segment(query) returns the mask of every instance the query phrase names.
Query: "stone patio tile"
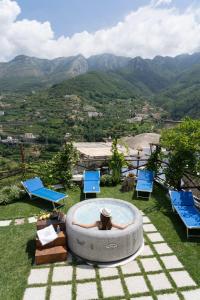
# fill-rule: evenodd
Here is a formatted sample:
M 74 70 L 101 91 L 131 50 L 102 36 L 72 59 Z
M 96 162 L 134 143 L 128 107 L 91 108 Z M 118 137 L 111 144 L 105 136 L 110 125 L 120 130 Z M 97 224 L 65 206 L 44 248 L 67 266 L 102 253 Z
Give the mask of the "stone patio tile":
M 95 269 L 91 266 L 84 265 L 80 265 L 76 267 L 76 279 L 79 280 L 88 279 L 95 278 L 96 276 Z
M 104 298 L 108 297 L 112 297 L 123 296 L 124 294 L 120 279 L 116 279 L 112 280 L 102 280 L 101 282 L 103 294 Z
M 62 282 L 71 281 L 72 279 L 73 267 L 71 266 L 57 266 L 59 267 L 54 267 L 53 272 L 52 281 L 55 282 L 60 282 L 58 281 Z
M 119 276 L 118 271 L 118 269 L 116 268 L 100 268 L 99 271 L 100 277 L 108 277 L 115 276 Z
M 67 263 L 63 261 L 61 262 L 57 262 L 56 261 L 55 266 L 65 266 L 66 264 Z
M 144 225 L 146 223 L 151 223 L 150 219 L 146 216 L 143 216 L 143 221 Z
M 37 218 L 35 217 L 29 217 L 28 219 L 28 223 L 36 223 L 37 222 Z
M 48 279 L 49 271 L 51 269 L 47 268 L 40 268 L 36 269 L 32 269 L 28 278 L 28 284 L 43 284 L 47 283 Z
M 130 274 L 141 273 L 141 271 L 137 262 L 138 261 L 132 261 L 127 264 L 122 266 L 121 265 L 121 269 L 123 273 L 124 274 Z
M 23 225 L 25 221 L 25 219 L 23 218 L 19 218 L 21 219 L 15 219 L 14 225 Z
M 178 287 L 196 286 L 196 284 L 190 276 L 187 271 L 173 271 L 175 272 L 170 272 L 170 274 L 177 286 Z
M 130 294 L 138 293 L 142 293 L 150 291 L 149 290 L 147 286 L 143 276 L 133 276 L 129 277 L 125 277 L 124 279 Z
M 147 235 L 150 240 L 150 241 L 154 243 L 155 242 L 160 242 L 164 241 L 164 240 L 160 233 L 156 232 L 158 233 L 147 233 Z
M 34 299 L 41 300 L 45 300 L 46 296 L 45 298 L 46 292 L 46 287 L 35 287 L 33 288 L 27 288 L 25 291 L 24 295 L 23 300 L 36 300 Z
M 154 254 L 149 245 L 145 245 L 142 254 L 141 252 L 141 256 L 147 256 L 154 255 Z
M 9 225 L 11 224 L 12 220 L 3 220 L 1 221 L 0 222 L 0 227 L 10 226 Z
M 200 299 L 200 289 L 195 289 L 197 290 L 193 290 L 182 292 L 181 292 L 184 297 L 185 300 L 192 300 L 190 299 L 195 300 Z
M 159 273 L 161 274 L 155 274 L 147 275 L 150 282 L 152 286 L 155 291 L 162 290 L 164 290 L 172 288 L 171 284 L 168 279 L 166 275 L 163 273 Z
M 91 282 L 87 283 L 78 283 L 77 286 L 77 295 L 76 300 L 85 300 L 94 299 L 98 299 L 98 295 L 96 282 Z M 65 299 L 69 300 L 68 299 L 67 296 Z
M 157 232 L 157 231 L 156 227 L 152 224 L 144 224 L 143 227 L 144 231 L 147 232 Z
M 150 296 L 143 296 L 141 297 L 136 297 L 130 299 L 132 300 L 152 300 L 154 299 Z
M 142 264 L 145 271 L 148 272 L 154 271 L 158 271 L 162 270 L 162 268 L 160 264 L 156 258 L 143 258 L 140 260 Z
M 171 293 L 169 294 L 157 295 L 157 300 L 180 300 L 179 296 L 175 293 Z
M 164 256 L 160 257 L 165 266 L 166 269 L 174 269 L 183 268 L 183 266 L 176 256 L 174 255 L 170 255 L 172 256 Z
M 168 243 L 158 243 L 160 244 L 155 244 L 153 245 L 158 254 L 162 255 L 163 254 L 169 254 L 173 253 L 172 249 L 166 244 Z
M 59 285 L 57 286 L 51 286 L 50 300 L 71 300 L 72 298 L 72 286 L 70 285 Z

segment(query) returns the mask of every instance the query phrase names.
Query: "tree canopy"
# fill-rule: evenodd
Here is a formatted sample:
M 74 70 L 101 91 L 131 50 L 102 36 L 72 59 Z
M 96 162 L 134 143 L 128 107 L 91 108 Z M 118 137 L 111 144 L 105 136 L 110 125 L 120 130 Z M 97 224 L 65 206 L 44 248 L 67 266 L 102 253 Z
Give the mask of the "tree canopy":
M 181 184 L 181 180 L 185 174 L 198 175 L 200 170 L 200 120 L 193 120 L 189 118 L 185 118 L 183 122 L 176 127 L 168 130 L 163 130 L 161 137 L 161 146 L 168 151 L 167 156 L 168 166 L 165 173 L 167 182 L 172 186 L 180 190 Z

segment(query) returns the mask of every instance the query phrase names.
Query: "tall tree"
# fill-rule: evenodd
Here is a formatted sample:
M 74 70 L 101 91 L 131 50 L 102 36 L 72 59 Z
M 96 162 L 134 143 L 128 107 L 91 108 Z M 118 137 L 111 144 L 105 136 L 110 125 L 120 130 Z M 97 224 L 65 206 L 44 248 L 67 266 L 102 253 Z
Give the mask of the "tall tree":
M 198 175 L 200 170 L 200 120 L 193 120 L 189 118 L 185 118 L 183 122 L 176 127 L 168 130 L 163 130 L 161 137 L 161 146 L 167 149 L 168 151 L 167 155 L 168 165 L 165 171 L 166 179 L 168 183 L 178 189 L 182 188 L 181 187 L 181 180 L 185 174 Z

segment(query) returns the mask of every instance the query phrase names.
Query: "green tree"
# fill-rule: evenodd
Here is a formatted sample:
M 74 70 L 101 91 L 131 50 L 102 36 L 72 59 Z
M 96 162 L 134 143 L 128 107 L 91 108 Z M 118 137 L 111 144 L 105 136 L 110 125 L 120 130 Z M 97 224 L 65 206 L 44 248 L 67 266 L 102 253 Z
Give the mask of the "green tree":
M 199 160 L 200 156 L 200 120 L 193 120 L 189 118 L 185 118 L 181 124 L 174 128 L 163 131 L 161 137 L 161 145 L 168 150 L 167 158 L 168 162 L 168 165 L 165 172 L 167 182 L 172 186 L 178 189 L 182 188 L 181 187 L 181 180 L 185 174 L 197 175 L 200 170 L 200 164 Z
M 109 162 L 109 166 L 112 172 L 112 179 L 114 184 L 118 184 L 120 182 L 121 176 L 121 171 L 122 167 L 127 165 L 125 158 L 122 152 L 121 154 L 118 149 L 118 140 L 116 139 L 114 139 L 112 143 L 112 156 Z
M 48 184 L 52 184 L 58 182 L 62 183 L 63 184 L 68 187 L 71 185 L 72 173 L 74 167 L 78 161 L 79 157 L 77 150 L 74 147 L 72 142 L 69 142 L 64 145 L 60 152 L 57 153 L 51 160 L 44 162 L 39 165 L 35 166 L 35 172 L 38 172 L 44 181 Z
M 161 147 L 158 145 L 157 144 L 155 151 L 152 152 L 147 162 L 146 167 L 147 170 L 151 170 L 155 172 L 155 176 L 156 176 L 161 166 L 162 161 L 161 160 Z

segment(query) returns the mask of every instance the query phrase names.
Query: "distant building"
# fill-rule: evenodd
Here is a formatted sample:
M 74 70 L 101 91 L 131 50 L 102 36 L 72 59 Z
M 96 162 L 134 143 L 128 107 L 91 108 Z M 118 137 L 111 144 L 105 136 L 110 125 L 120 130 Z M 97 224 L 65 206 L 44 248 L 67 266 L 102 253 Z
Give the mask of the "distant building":
M 36 139 L 38 137 L 32 134 L 34 133 L 25 133 L 23 137 L 23 140 L 28 141 L 32 141 Z
M 161 119 L 161 115 L 160 112 L 156 112 L 158 113 L 151 113 L 151 115 L 150 115 L 153 119 L 157 121 Z
M 143 120 L 142 117 L 140 117 L 136 116 L 136 117 L 128 119 L 127 120 L 128 124 L 129 123 L 141 122 Z
M 19 142 L 20 141 L 16 138 L 10 137 L 12 136 L 7 136 L 7 138 L 3 140 L 0 140 L 1 143 L 6 144 L 18 144 Z
M 109 160 L 112 155 L 112 143 L 110 142 L 76 142 L 78 143 L 74 143 L 74 145 L 78 151 L 80 156 L 80 160 L 82 165 L 85 165 L 85 167 L 90 167 L 94 165 L 99 167 Z M 128 158 L 131 156 L 135 156 L 137 153 L 137 151 L 132 149 L 127 150 L 123 145 L 118 145 L 118 148 L 119 152 L 123 153 L 126 158 Z
M 64 98 L 67 99 L 78 100 L 79 98 L 77 95 L 73 94 L 68 94 L 64 95 Z
M 90 112 L 86 112 L 88 113 L 88 117 L 90 118 L 95 117 L 101 117 L 104 115 L 100 112 L 92 111 L 88 111 Z
M 150 116 L 147 114 L 136 114 L 136 117 L 141 117 L 142 119 L 143 120 L 148 118 Z
M 0 101 L 0 108 L 3 109 L 8 108 L 12 105 L 11 104 L 7 103 L 2 103 L 4 102 Z
M 130 149 L 136 149 L 134 150 L 141 149 L 150 149 L 150 144 L 159 145 L 160 141 L 160 135 L 156 133 L 144 133 L 135 136 L 131 136 L 123 137 L 122 140 Z
M 70 140 L 71 136 L 71 134 L 70 133 L 66 133 L 64 137 L 64 141 L 67 142 Z

